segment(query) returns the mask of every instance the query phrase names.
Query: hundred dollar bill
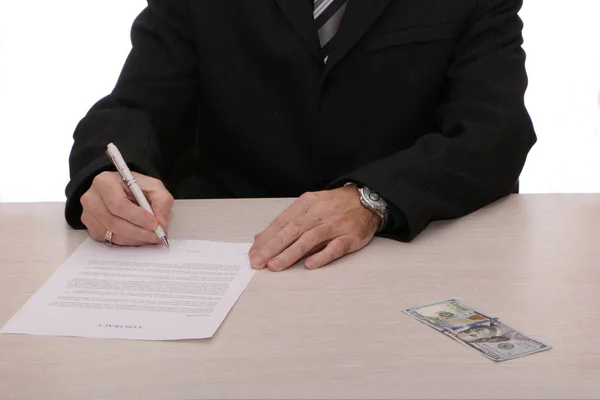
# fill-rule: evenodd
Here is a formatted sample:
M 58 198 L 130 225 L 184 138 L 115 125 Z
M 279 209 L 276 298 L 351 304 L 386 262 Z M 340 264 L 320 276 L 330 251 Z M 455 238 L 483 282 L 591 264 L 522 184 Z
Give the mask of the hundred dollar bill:
M 550 345 L 531 338 L 519 332 L 498 320 L 498 318 L 486 315 L 455 299 L 445 300 L 445 301 L 402 310 L 407 314 L 425 324 L 441 332 L 465 346 L 473 349 L 493 361 L 504 361 L 551 349 Z
M 446 334 L 462 344 L 479 352 L 487 358 L 498 362 L 517 358 L 551 349 L 551 346 L 531 338 L 527 336 L 499 321 L 495 320 L 488 325 L 482 325 L 466 327 L 458 332 L 448 333 Z
M 403 312 L 420 321 L 438 330 L 443 332 L 447 330 L 451 332 L 459 331 L 467 327 L 476 326 L 482 324 L 489 324 L 494 318 L 477 311 L 471 307 L 455 299 L 450 299 L 441 302 L 430 304 L 420 306 L 403 310 Z

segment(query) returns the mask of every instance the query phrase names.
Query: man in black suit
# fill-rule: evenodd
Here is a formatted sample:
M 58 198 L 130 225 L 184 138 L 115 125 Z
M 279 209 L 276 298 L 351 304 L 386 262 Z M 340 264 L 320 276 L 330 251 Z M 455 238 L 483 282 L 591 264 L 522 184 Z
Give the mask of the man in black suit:
M 399 240 L 411 240 L 433 220 L 461 217 L 511 192 L 536 137 L 522 98 L 527 86 L 519 11 L 523 0 L 150 0 L 132 27 L 132 48 L 114 91 L 95 105 L 77 127 L 70 159 L 71 180 L 67 188 L 66 220 L 75 228 L 87 227 L 91 237 L 124 245 L 155 243 L 154 227 L 167 224 L 174 197 L 197 198 L 266 197 L 301 196 L 257 237 L 249 255 L 253 267 L 281 271 L 307 255 L 306 268 L 317 268 L 368 244 L 376 233 Z M 103 153 L 108 142 L 114 142 L 132 166 L 153 207 L 157 218 L 137 207 Z M 172 178 L 188 148 L 196 161 L 194 172 L 182 182 Z

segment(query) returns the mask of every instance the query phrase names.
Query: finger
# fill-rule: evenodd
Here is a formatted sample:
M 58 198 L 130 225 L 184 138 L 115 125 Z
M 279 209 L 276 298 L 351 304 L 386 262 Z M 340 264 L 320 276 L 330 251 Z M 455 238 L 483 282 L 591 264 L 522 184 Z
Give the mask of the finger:
M 306 213 L 311 204 L 313 204 L 316 198 L 316 194 L 309 192 L 302 195 L 287 208 L 267 226 L 264 231 L 255 236 L 255 242 L 251 249 L 258 247 L 269 241 L 285 226 L 291 221 L 301 215 Z
M 145 192 L 157 191 L 161 189 L 165 189 L 163 182 L 161 180 L 145 175 L 134 172 L 132 172 L 134 177 L 139 184 L 141 189 Z
M 316 227 L 304 233 L 299 239 L 278 255 L 268 262 L 267 267 L 273 271 L 281 271 L 288 268 L 304 257 L 310 254 L 332 238 L 331 226 L 323 224 Z
M 272 239 L 262 245 L 253 247 L 249 253 L 252 266 L 257 269 L 265 268 L 270 261 L 299 239 L 304 234 L 320 224 L 319 219 L 302 216 L 286 224 Z
M 113 233 L 112 238 L 112 243 L 119 246 L 127 246 L 136 247 L 149 246 L 158 245 L 162 243 L 163 242 L 143 242 L 135 240 L 130 239 Z
M 358 250 L 354 243 L 354 240 L 347 236 L 340 236 L 330 242 L 322 251 L 315 254 L 308 258 L 305 264 L 307 269 L 317 269 L 322 267 L 349 253 Z
M 137 205 L 133 204 L 128 198 L 121 186 L 111 185 L 109 186 L 103 182 L 98 185 L 98 192 L 103 203 L 110 213 L 114 216 L 118 217 L 138 226 L 150 231 L 154 231 L 158 226 L 158 220 L 150 213 Z M 105 223 L 102 219 L 99 221 Z
M 169 221 L 169 217 L 174 204 L 174 199 L 167 189 L 163 187 L 163 189 L 152 192 L 148 194 L 148 199 L 151 205 L 153 211 L 160 225 L 165 228 L 167 227 Z
M 88 212 L 84 211 L 82 214 L 81 220 L 88 229 L 88 233 L 91 238 L 96 241 L 100 242 L 104 242 L 105 236 L 107 229 L 95 218 Z M 112 240 L 111 240 L 113 244 L 124 246 L 141 246 L 149 244 L 145 243 L 139 241 L 133 240 L 116 235 L 113 232 Z
M 144 194 L 151 205 L 152 211 L 161 227 L 165 228 L 168 224 L 170 213 L 174 204 L 174 198 L 164 185 L 163 182 L 158 179 L 136 173 L 132 173 L 138 182 Z M 132 197 L 128 189 L 129 197 Z
M 155 244 L 159 243 L 159 239 L 154 232 L 138 226 L 120 217 L 113 215 L 107 207 L 102 201 L 101 197 L 92 193 L 85 200 L 84 210 L 90 213 L 104 228 L 109 230 L 118 236 L 123 237 L 122 241 L 127 240 L 140 243 L 151 244 Z
M 81 220 L 86 227 L 88 231 L 88 235 L 94 240 L 99 241 L 103 241 L 106 230 L 91 214 L 84 209 L 82 213 Z

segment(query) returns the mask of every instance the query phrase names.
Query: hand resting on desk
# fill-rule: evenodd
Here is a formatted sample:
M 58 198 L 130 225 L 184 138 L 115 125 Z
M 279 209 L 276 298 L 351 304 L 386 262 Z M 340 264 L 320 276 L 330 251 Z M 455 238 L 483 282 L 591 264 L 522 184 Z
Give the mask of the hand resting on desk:
M 349 253 L 359 250 L 371 242 L 380 224 L 380 219 L 373 212 L 362 206 L 359 194 L 355 187 L 348 186 L 332 190 L 305 193 L 280 215 L 261 233 L 255 236 L 255 241 L 249 253 L 252 266 L 256 269 L 268 268 L 273 271 L 283 271 L 304 257 L 309 256 L 305 263 L 307 269 L 317 269 Z

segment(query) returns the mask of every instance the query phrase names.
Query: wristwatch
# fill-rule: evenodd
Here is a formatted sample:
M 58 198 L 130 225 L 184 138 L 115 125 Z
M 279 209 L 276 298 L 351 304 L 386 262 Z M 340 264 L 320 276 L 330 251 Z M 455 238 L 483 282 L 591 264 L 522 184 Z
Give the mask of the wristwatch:
M 352 182 L 348 182 L 343 186 L 354 186 L 359 190 L 361 204 L 366 208 L 375 213 L 380 219 L 380 225 L 377 232 L 380 232 L 385 226 L 387 221 L 388 213 L 388 206 L 386 201 L 382 197 L 372 190 L 366 186 L 362 185 L 358 185 Z

